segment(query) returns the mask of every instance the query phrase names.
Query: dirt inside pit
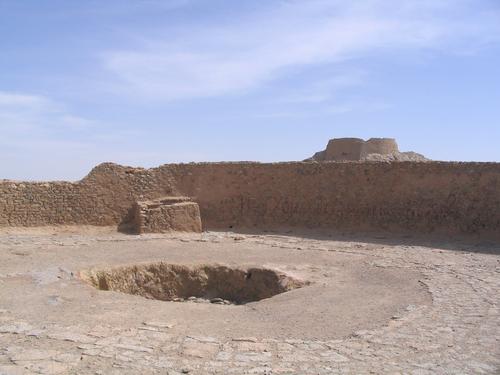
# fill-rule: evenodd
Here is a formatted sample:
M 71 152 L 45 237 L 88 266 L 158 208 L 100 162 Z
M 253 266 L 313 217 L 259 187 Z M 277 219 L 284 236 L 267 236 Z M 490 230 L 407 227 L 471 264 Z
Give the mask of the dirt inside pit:
M 189 266 L 159 262 L 155 263 L 134 265 L 101 270 L 82 271 L 81 277 L 99 290 L 110 291 L 116 291 L 163 301 L 191 301 L 195 299 L 202 299 L 214 302 L 221 302 L 226 301 L 233 304 L 243 304 L 269 298 L 288 291 L 305 286 L 307 282 L 301 281 L 274 270 L 265 268 L 238 268 L 221 265 L 207 265 Z

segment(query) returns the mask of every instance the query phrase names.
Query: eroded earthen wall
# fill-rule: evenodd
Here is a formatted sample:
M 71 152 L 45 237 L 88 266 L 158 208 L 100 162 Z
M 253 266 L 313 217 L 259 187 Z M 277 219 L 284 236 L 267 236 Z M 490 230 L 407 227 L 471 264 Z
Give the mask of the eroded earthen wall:
M 164 233 L 176 231 L 187 232 L 202 232 L 202 225 L 200 212 L 198 204 L 185 197 L 178 199 L 167 197 L 165 199 L 161 199 L 149 201 L 139 201 L 134 206 L 134 216 L 130 226 L 131 231 L 139 234 L 146 233 Z
M 136 200 L 157 198 L 168 195 L 184 195 L 193 197 L 199 203 L 204 227 L 208 229 L 223 228 L 268 228 L 301 227 L 356 231 L 385 230 L 396 232 L 479 235 L 485 238 L 500 239 L 500 163 L 303 163 L 296 162 L 268 164 L 248 163 L 222 163 L 174 164 L 148 170 L 123 167 L 111 164 L 104 164 L 95 168 L 85 179 L 77 183 L 22 183 L 0 182 L 0 226 L 64 224 L 116 225 L 128 221 L 131 207 Z

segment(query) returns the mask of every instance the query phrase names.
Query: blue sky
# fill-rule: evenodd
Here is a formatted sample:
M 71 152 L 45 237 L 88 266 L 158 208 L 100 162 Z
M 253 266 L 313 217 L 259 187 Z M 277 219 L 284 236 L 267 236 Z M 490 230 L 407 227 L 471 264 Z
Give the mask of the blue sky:
M 161 0 L 0 0 L 0 179 L 79 180 L 96 164 L 106 161 L 149 167 L 171 162 L 240 160 L 269 161 L 301 160 L 324 148 L 329 138 L 338 137 L 396 137 L 403 151 L 413 150 L 437 160 L 500 161 L 500 0 L 491 0 Z

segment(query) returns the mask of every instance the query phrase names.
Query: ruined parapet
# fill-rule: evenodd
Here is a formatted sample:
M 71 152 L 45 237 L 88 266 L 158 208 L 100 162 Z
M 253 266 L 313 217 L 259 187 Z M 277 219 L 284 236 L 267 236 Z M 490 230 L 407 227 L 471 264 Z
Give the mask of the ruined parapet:
M 363 153 L 364 144 L 365 144 L 364 140 L 356 138 L 342 138 L 340 139 L 334 139 L 330 140 L 325 151 L 325 160 L 340 160 L 351 161 L 360 160 Z
M 144 233 L 162 233 L 175 231 L 190 232 L 202 232 L 202 227 L 199 206 L 188 197 L 164 197 L 159 199 L 136 202 L 134 206 L 134 216 L 133 223 L 134 231 L 139 234 Z
M 330 140 L 325 150 L 318 152 L 312 157 L 305 161 L 416 161 L 420 162 L 425 161 L 429 161 L 423 155 L 412 152 L 400 152 L 396 140 L 392 138 L 372 138 L 367 141 L 357 138 L 341 138 Z
M 409 162 L 390 163 L 384 162 L 258 163 L 211 163 L 173 164 L 131 173 L 129 168 L 117 166 L 79 182 L 0 182 L 0 227 L 63 225 L 81 225 L 118 226 L 122 232 L 137 231 L 134 219 L 141 220 L 156 216 L 145 208 L 142 218 L 134 212 L 134 202 L 165 196 L 195 196 L 203 219 L 203 229 L 212 230 L 244 229 L 263 230 L 290 228 L 322 228 L 334 231 L 390 231 L 396 234 L 409 233 L 417 235 L 425 235 L 430 233 L 500 240 L 500 163 Z M 189 203 L 189 199 L 175 198 L 176 204 Z M 144 231 L 151 230 L 152 224 L 144 225 Z M 380 154 L 369 154 L 382 158 L 388 157 Z M 176 228 L 170 224 L 167 229 Z
M 374 154 L 385 155 L 395 154 L 399 153 L 399 149 L 396 140 L 392 138 L 372 138 L 367 141 L 363 143 L 361 157 L 365 157 L 370 154 Z

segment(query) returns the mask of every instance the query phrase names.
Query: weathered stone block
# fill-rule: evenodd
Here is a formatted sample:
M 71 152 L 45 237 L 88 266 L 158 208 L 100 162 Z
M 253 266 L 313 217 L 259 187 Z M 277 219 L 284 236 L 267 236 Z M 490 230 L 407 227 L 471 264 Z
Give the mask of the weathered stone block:
M 174 231 L 193 232 L 201 232 L 202 228 L 200 212 L 198 204 L 187 197 L 166 197 L 155 200 L 143 201 L 136 202 L 134 209 L 134 228 L 137 233 L 161 233 Z

